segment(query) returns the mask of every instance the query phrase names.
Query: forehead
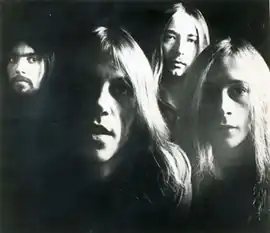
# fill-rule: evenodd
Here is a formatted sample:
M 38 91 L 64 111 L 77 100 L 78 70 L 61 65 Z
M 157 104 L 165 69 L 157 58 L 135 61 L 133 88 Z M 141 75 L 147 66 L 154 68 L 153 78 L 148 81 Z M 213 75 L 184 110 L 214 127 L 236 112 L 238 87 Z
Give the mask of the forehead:
M 246 82 L 250 82 L 250 77 L 251 79 L 252 74 L 248 68 L 247 67 L 248 64 L 246 64 L 234 58 L 230 57 L 220 62 L 214 63 L 211 69 L 208 74 L 206 82 L 225 84 L 236 81 Z
M 123 70 L 119 67 L 118 67 L 111 63 L 109 62 L 105 62 L 107 63 L 101 63 L 97 64 L 97 66 L 96 71 L 98 75 L 101 79 L 105 81 L 105 80 L 109 80 L 117 78 L 122 78 L 123 80 L 126 76 Z
M 12 50 L 11 52 L 14 54 L 18 55 L 22 55 L 35 53 L 35 50 L 29 45 L 26 43 L 22 42 L 16 45 L 15 46 Z
M 191 16 L 185 12 L 177 12 L 172 16 L 171 20 L 168 25 L 167 29 L 173 30 L 177 33 L 182 34 L 188 34 L 197 35 L 196 24 L 196 20 Z

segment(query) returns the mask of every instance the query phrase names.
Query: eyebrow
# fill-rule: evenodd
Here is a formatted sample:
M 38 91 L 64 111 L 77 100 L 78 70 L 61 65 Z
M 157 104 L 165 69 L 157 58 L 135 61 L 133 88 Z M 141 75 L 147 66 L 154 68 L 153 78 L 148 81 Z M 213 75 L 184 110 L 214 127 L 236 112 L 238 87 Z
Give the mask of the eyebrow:
M 132 83 L 131 83 L 130 79 L 129 79 L 125 76 L 117 76 L 113 77 L 113 80 L 117 82 L 120 81 L 122 81 L 126 84 L 131 87 L 133 87 Z
M 169 29 L 167 29 L 165 33 L 172 33 L 173 34 L 178 35 L 181 33 L 177 33 L 175 30 Z M 197 34 L 193 34 L 191 33 L 186 36 L 191 37 L 196 37 L 197 40 L 198 36 Z
M 34 53 L 28 53 L 20 54 L 15 52 L 11 52 L 10 55 L 10 56 L 14 56 L 23 57 L 34 56 L 38 54 Z
M 226 85 L 237 84 L 249 85 L 249 83 L 245 81 L 239 80 L 227 80 L 224 82 L 222 82 L 222 86 Z M 214 85 L 220 86 L 218 82 L 214 81 L 207 81 L 203 84 L 206 85 L 211 85 L 209 86 Z
M 247 83 L 246 84 L 248 83 L 246 81 L 238 80 L 229 80 L 228 84 L 229 83 L 231 83 L 235 84 L 233 83 L 240 84 L 245 83 L 243 84 Z
M 171 29 L 168 29 L 164 32 L 166 33 L 179 34 L 177 32 Z
M 195 37 L 197 40 L 198 36 L 199 35 L 192 34 L 188 34 L 188 37 Z

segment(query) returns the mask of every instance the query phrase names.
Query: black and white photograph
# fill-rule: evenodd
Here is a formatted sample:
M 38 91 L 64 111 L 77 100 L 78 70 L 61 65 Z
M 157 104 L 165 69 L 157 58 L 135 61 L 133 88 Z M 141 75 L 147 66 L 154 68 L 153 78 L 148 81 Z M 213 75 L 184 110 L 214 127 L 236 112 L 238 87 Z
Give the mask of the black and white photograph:
M 2 0 L 0 4 L 0 153 L 0 233 L 270 233 L 270 0 L 70 0 L 66 1 L 48 0 Z

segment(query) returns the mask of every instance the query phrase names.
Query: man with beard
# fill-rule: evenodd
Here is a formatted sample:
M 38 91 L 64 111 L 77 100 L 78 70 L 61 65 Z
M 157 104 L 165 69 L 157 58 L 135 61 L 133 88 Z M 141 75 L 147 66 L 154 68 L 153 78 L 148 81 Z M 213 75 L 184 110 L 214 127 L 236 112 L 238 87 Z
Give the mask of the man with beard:
M 40 89 L 42 80 L 45 76 L 46 67 L 45 62 L 51 63 L 47 56 L 41 55 L 36 52 L 34 48 L 33 48 L 27 43 L 23 42 L 19 42 L 12 50 L 10 55 L 7 67 L 8 79 L 11 84 L 13 89 L 18 92 L 24 94 L 30 94 Z M 54 60 L 54 55 L 50 58 Z
M 44 162 L 42 155 L 46 152 L 55 135 L 51 130 L 56 125 L 53 121 L 52 116 L 55 100 L 52 94 L 52 83 L 55 79 L 55 74 L 52 75 L 53 68 L 55 61 L 54 47 L 48 37 L 51 34 L 40 26 L 40 20 L 33 20 L 35 23 L 34 27 L 30 22 L 24 23 L 17 23 L 5 21 L 8 30 L 4 32 L 3 45 L 3 56 L 4 60 L 2 77 L 3 79 L 3 102 L 1 114 L 2 126 L 1 130 L 2 138 L 2 148 L 1 187 L 3 187 L 1 194 L 2 202 L 6 204 L 2 209 L 2 213 L 1 222 L 2 222 L 0 232 L 19 232 L 15 227 L 21 228 L 24 225 L 28 225 L 29 221 L 34 221 L 36 209 L 39 202 L 39 174 L 40 168 Z
M 4 114 L 6 119 L 15 120 L 12 124 L 16 123 L 16 136 L 20 132 L 27 137 L 32 129 L 36 131 L 36 123 L 40 122 L 41 119 L 48 116 L 51 111 L 52 102 L 50 98 L 53 89 L 51 84 L 53 79 L 52 74 L 55 62 L 55 53 L 46 33 L 39 34 L 36 27 L 26 24 L 19 25 L 15 24 L 14 29 L 8 36 L 4 42 L 5 48 L 5 62 L 4 66 L 5 72 L 4 102 Z M 26 152 L 29 153 L 29 147 Z

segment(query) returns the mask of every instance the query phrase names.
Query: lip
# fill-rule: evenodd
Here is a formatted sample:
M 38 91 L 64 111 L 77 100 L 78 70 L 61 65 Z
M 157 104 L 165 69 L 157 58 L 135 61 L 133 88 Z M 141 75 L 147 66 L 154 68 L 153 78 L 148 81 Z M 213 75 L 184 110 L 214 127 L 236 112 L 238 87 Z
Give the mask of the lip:
M 30 86 L 29 82 L 20 80 L 16 80 L 12 83 L 15 85 L 20 84 L 26 84 Z
M 108 129 L 102 125 L 93 124 L 93 128 L 92 135 L 103 135 L 114 136 L 114 132 L 113 131 Z
M 226 124 L 222 124 L 218 126 L 218 129 L 221 130 L 226 130 L 235 129 L 238 127 L 231 125 Z
M 174 60 L 172 63 L 173 66 L 175 67 L 179 67 L 186 66 L 186 63 L 185 63 L 181 61 Z
M 32 81 L 28 78 L 18 75 L 13 77 L 12 78 L 10 81 L 12 84 L 19 83 L 26 83 L 30 86 L 32 86 Z

